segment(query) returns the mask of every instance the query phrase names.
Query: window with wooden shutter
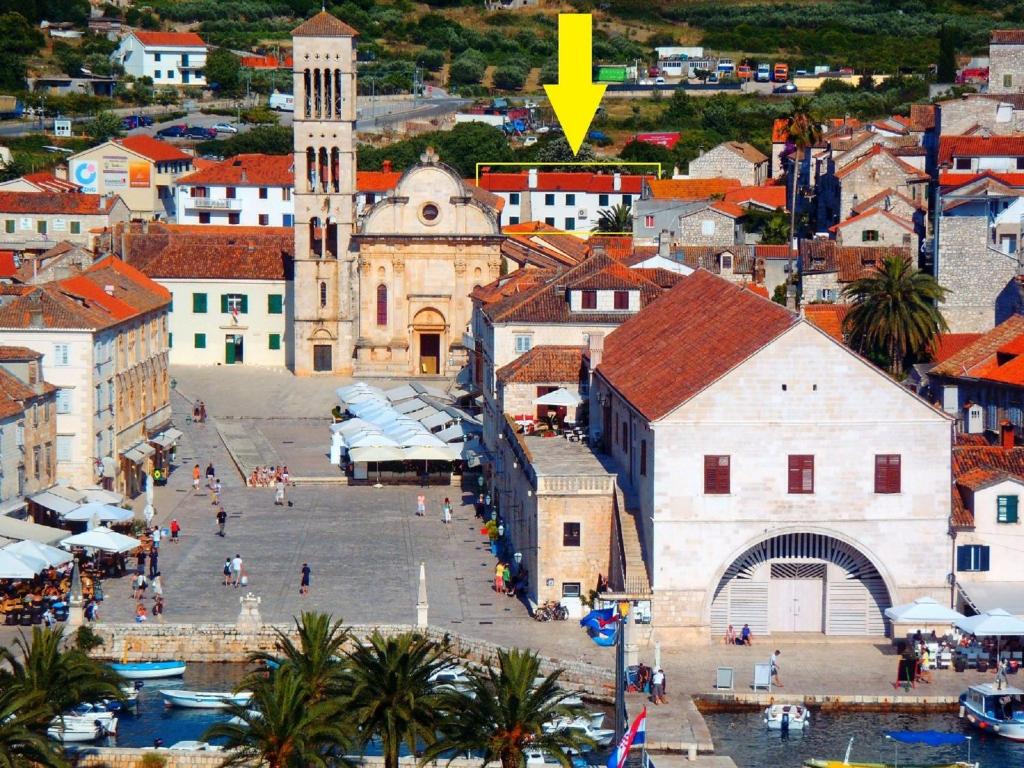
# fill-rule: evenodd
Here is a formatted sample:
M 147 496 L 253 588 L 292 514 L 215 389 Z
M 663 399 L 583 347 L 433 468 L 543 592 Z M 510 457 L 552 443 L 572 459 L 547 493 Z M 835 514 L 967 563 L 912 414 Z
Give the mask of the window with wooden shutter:
M 814 455 L 789 455 L 788 488 L 790 494 L 810 494 L 814 492 Z
M 1018 496 L 1014 495 L 1001 495 L 997 497 L 997 522 L 1002 523 L 1018 523 Z
M 990 567 L 990 549 L 988 546 L 976 545 L 959 545 L 956 551 L 957 571 L 964 572 L 981 572 L 988 571 Z
M 563 546 L 568 547 L 579 547 L 581 543 L 581 524 L 578 522 L 565 522 L 563 525 Z
M 647 476 L 647 445 L 646 440 L 640 440 L 640 447 L 639 468 L 641 476 Z
M 730 494 L 730 455 L 704 455 L 704 494 Z
M 382 283 L 378 285 L 376 293 L 376 321 L 378 326 L 386 326 L 388 323 L 388 289 L 386 284 Z
M 876 454 L 875 459 L 875 493 L 884 494 L 901 493 L 901 456 L 897 454 Z
M 581 305 L 583 309 L 597 309 L 597 294 L 596 290 L 582 290 Z
M 629 310 L 629 292 L 624 290 L 616 290 L 614 293 L 614 309 L 619 310 Z

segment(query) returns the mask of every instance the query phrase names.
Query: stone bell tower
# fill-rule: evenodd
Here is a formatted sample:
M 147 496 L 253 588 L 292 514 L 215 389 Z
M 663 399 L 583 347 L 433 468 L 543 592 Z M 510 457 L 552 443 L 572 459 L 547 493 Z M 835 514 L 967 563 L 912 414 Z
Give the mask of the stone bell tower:
M 351 374 L 356 314 L 358 310 L 358 281 L 350 243 L 355 221 L 356 165 L 355 141 L 356 93 L 355 29 L 323 10 L 293 30 L 295 263 L 293 309 L 293 367 L 295 374 L 330 373 Z

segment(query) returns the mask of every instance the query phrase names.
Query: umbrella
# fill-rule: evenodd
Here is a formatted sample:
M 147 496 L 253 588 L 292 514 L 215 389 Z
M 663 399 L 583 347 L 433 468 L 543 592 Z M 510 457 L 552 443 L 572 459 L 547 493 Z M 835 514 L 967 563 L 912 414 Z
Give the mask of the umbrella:
M 151 505 L 153 504 L 154 490 L 154 485 L 152 477 L 147 471 L 144 475 L 145 492 L 147 504 Z
M 345 441 L 349 449 L 360 448 L 397 447 L 398 443 L 381 433 L 369 430 L 348 437 Z
M 30 579 L 36 576 L 43 568 L 34 568 L 32 565 L 10 553 L 0 550 L 0 579 Z
M 116 492 L 94 487 L 79 489 L 84 496 L 85 502 L 97 502 L 115 505 L 119 505 L 124 499 L 124 495 Z
M 90 521 L 95 514 L 101 522 L 113 522 L 120 523 L 134 518 L 134 511 L 97 502 L 89 502 L 69 512 L 62 518 L 66 521 L 77 522 Z
M 86 532 L 65 538 L 61 542 L 61 546 L 66 547 L 78 546 L 106 551 L 114 553 L 126 553 L 138 548 L 141 542 L 134 538 L 117 533 L 105 527 L 98 527 Z
M 349 460 L 355 463 L 370 462 L 402 461 L 405 457 L 401 449 L 395 447 L 381 446 L 373 447 L 360 447 L 349 449 Z
M 952 623 L 964 618 L 963 614 L 942 605 L 930 597 L 921 597 L 910 603 L 890 607 L 885 610 L 885 616 L 895 622 L 940 623 Z
M 457 448 L 455 449 L 451 446 L 444 446 L 437 445 L 433 446 L 417 446 L 407 447 L 402 450 L 403 458 L 407 460 L 425 460 L 453 461 L 459 458 L 460 452 Z
M 577 406 L 582 403 L 582 399 L 577 393 L 568 391 L 564 388 L 560 388 L 546 394 L 532 401 L 537 405 L 562 406 L 566 407 Z
M 997 636 L 997 647 L 996 658 L 999 659 L 1000 640 L 1002 636 L 1013 636 L 1024 635 L 1024 621 L 1002 609 L 997 608 L 986 612 L 954 621 L 955 626 L 967 633 L 977 636 Z
M 24 540 L 9 545 L 0 550 L 15 556 L 33 566 L 39 565 L 40 569 L 62 565 L 72 560 L 72 556 L 68 553 L 54 547 L 31 540 Z

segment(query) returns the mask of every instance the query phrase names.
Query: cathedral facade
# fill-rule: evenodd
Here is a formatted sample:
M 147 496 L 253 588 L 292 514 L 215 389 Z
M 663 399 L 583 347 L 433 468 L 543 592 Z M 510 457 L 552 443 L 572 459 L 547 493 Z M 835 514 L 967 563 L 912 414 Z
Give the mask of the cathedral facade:
M 359 225 L 356 208 L 356 86 L 355 29 L 323 10 L 293 31 L 295 248 L 293 366 L 296 375 L 328 373 L 367 376 L 453 375 L 466 360 L 461 338 L 472 316 L 471 290 L 498 277 L 501 257 L 500 199 L 466 182 L 428 150 L 417 165 L 408 170 L 393 189 L 365 211 Z

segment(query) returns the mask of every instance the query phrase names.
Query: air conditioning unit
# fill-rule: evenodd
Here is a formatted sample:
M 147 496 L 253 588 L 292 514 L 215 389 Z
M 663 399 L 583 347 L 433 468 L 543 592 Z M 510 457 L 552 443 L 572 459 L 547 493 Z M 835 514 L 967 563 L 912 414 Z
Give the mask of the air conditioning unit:
M 578 212 L 578 217 L 582 218 L 586 218 L 588 216 L 588 212 L 587 209 L 579 209 Z

